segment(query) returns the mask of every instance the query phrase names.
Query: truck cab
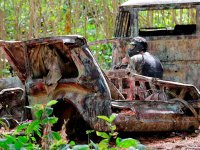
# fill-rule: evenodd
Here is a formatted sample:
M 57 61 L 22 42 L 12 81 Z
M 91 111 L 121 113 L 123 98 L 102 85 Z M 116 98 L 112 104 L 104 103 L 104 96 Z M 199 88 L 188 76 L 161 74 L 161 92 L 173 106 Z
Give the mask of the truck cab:
M 175 0 L 151 0 L 147 1 L 143 0 L 138 1 L 130 0 L 121 5 L 116 20 L 114 35 L 115 39 L 119 39 L 113 42 L 113 66 L 114 66 L 121 62 L 122 58 L 126 55 L 126 51 L 130 41 L 134 37 L 139 36 L 143 37 L 147 40 L 148 44 L 148 51 L 153 54 L 157 56 L 161 61 L 163 65 L 164 69 L 164 74 L 163 79 L 173 81 L 191 84 L 195 85 L 200 90 L 200 79 L 198 76 L 200 72 L 200 36 L 200 0 L 183 0 L 179 1 Z

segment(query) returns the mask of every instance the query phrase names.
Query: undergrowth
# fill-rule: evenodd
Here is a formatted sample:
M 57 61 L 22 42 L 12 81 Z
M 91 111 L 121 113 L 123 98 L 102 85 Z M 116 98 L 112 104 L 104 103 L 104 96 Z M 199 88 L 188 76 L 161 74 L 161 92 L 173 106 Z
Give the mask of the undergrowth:
M 9 150 L 67 150 L 69 149 L 74 150 L 92 150 L 90 149 L 99 150 L 114 150 L 129 149 L 133 150 L 137 149 L 141 150 L 146 149 L 144 145 L 140 144 L 140 142 L 134 139 L 130 138 L 123 139 L 118 136 L 118 132 L 115 131 L 116 127 L 113 123 L 115 117 L 113 114 L 109 117 L 103 116 L 96 116 L 99 118 L 105 120 L 110 130 L 110 133 L 91 130 L 85 131 L 88 136 L 88 144 L 80 144 L 82 145 L 77 144 L 73 141 L 69 141 L 65 132 L 65 126 L 64 124 L 61 131 L 57 132 L 51 130 L 52 125 L 57 122 L 58 118 L 52 116 L 53 110 L 51 106 L 57 103 L 57 101 L 53 100 L 46 104 L 47 105 L 37 104 L 32 107 L 27 107 L 33 109 L 36 118 L 33 120 L 28 120 L 24 122 L 17 126 L 15 130 L 11 133 L 5 132 L 0 135 L 0 149 Z M 90 134 L 96 131 L 96 135 L 103 139 L 98 143 L 94 143 L 90 138 Z M 115 140 L 115 145 L 111 144 L 111 140 Z

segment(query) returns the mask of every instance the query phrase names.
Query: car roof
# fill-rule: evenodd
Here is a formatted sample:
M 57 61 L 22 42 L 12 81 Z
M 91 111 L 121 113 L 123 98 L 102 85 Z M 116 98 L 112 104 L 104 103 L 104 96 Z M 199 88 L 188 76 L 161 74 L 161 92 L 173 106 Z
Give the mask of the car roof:
M 128 0 L 128 1 L 122 4 L 121 7 L 131 6 L 135 7 L 133 6 L 137 7 L 141 7 L 145 6 L 144 7 L 148 6 L 163 5 L 178 4 L 191 4 L 196 5 L 200 4 L 200 0 Z

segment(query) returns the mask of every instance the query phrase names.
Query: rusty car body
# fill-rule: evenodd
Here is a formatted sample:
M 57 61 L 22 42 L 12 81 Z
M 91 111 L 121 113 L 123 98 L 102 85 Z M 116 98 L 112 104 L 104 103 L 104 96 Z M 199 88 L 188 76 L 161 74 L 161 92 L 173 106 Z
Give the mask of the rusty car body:
M 11 129 L 17 126 L 21 121 L 26 120 L 24 113 L 25 113 L 24 105 L 25 107 L 24 90 L 24 86 L 18 77 L 11 77 L 7 78 L 4 78 L 0 79 L 0 123 L 1 121 L 0 126 L 2 126 L 7 127 Z
M 114 39 L 110 39 L 94 42 L 89 43 L 89 45 L 98 44 L 113 43 L 112 66 L 113 67 L 119 63 L 120 63 L 125 56 L 130 42 L 133 37 L 140 36 L 144 37 L 148 43 L 149 51 L 160 59 L 163 65 L 164 69 L 164 75 L 162 79 L 172 81 L 186 83 L 195 85 L 200 90 L 200 80 L 199 76 L 200 72 L 200 8 L 200 0 L 179 0 L 181 1 L 173 0 L 137 0 L 128 0 L 128 1 L 119 6 L 119 12 L 117 16 L 116 21 L 114 32 Z
M 13 42 L 5 41 L 0 41 L 0 49 L 5 52 L 10 63 L 25 86 L 25 92 L 29 105 L 33 105 L 37 103 L 46 103 L 51 100 L 55 99 L 59 101 L 54 107 L 54 115 L 59 118 L 58 122 L 55 126 L 54 130 L 60 130 L 64 120 L 67 120 L 67 133 L 83 129 L 84 124 L 95 130 L 102 131 L 110 130 L 105 121 L 97 118 L 97 116 L 105 116 L 116 115 L 114 122 L 118 131 L 139 131 L 143 132 L 148 131 L 170 131 L 179 130 L 198 129 L 200 118 L 200 92 L 195 86 L 176 82 L 161 80 L 154 78 L 147 77 L 132 73 L 126 69 L 118 70 L 111 70 L 105 73 L 101 69 L 91 53 L 84 37 L 75 36 L 61 36 L 35 39 L 27 41 L 17 41 Z M 81 124 L 79 121 L 83 121 Z

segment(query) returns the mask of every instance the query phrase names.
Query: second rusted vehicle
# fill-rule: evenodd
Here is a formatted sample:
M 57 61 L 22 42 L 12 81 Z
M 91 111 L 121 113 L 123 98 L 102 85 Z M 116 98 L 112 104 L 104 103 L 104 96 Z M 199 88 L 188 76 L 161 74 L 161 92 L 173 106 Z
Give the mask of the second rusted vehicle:
M 59 130 L 64 121 L 67 120 L 67 133 L 69 134 L 80 129 L 84 126 L 100 131 L 108 131 L 109 129 L 105 121 L 97 118 L 98 115 L 105 116 L 116 115 L 114 122 L 117 127 L 117 131 L 168 131 L 179 130 L 198 129 L 200 118 L 200 93 L 198 89 L 192 85 L 173 82 L 137 75 L 132 73 L 127 70 L 111 70 L 105 74 L 100 68 L 90 51 L 85 38 L 78 36 L 59 36 L 57 37 L 43 38 L 26 41 L 10 42 L 0 41 L 0 49 L 5 52 L 9 61 L 17 73 L 19 77 L 25 86 L 25 92 L 29 105 L 33 105 L 39 103 L 45 103 L 53 99 L 59 100 L 54 107 L 54 115 L 59 118 L 58 122 L 54 127 L 55 130 Z
M 196 86 L 200 90 L 200 80 L 199 76 L 200 72 L 200 8 L 200 0 L 179 0 L 181 1 L 173 0 L 137 0 L 128 0 L 128 1 L 119 6 L 119 12 L 117 16 L 114 34 L 115 39 L 111 40 L 114 46 L 113 49 L 113 66 L 121 62 L 121 60 L 125 55 L 128 45 L 133 37 L 140 36 L 144 37 L 148 42 L 149 51 L 159 58 L 163 64 L 164 70 L 164 74 L 163 79 L 173 81 L 192 84 Z
M 133 37 L 140 36 L 144 37 L 148 43 L 148 50 L 160 59 L 163 65 L 164 69 L 163 79 L 166 80 L 179 82 L 191 84 L 195 85 L 200 90 L 200 80 L 199 76 L 200 70 L 200 6 L 200 0 L 183 0 L 179 1 L 175 0 L 137 0 L 128 0 L 128 1 L 119 6 L 119 10 L 118 14 L 116 18 L 116 22 L 114 32 L 114 38 L 89 43 L 89 45 L 100 44 L 113 43 L 112 64 L 112 68 L 119 64 L 125 56 L 128 48 L 129 44 Z

